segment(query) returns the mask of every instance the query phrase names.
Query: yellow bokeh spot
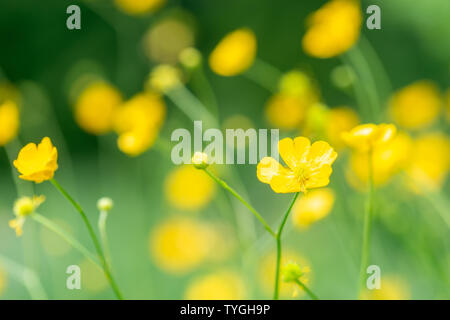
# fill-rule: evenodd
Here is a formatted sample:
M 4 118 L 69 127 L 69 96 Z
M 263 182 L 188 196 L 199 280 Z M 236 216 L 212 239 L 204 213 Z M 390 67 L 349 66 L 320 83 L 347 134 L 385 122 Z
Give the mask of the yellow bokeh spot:
M 80 127 L 88 133 L 98 135 L 107 133 L 112 129 L 114 117 L 118 107 L 122 102 L 122 98 L 120 92 L 110 85 L 102 82 L 97 82 L 88 86 L 79 96 L 75 105 L 75 120 Z
M 165 183 L 165 193 L 167 198 L 172 205 L 178 209 L 193 210 L 199 209 L 207 205 L 212 199 L 216 190 L 216 186 L 211 178 L 207 176 L 207 174 L 189 165 L 185 165 L 175 168 L 167 177 Z
M 93 293 L 98 293 L 104 290 L 108 287 L 108 282 L 103 271 L 97 266 L 92 262 L 86 259 L 79 264 L 81 275 L 81 285 L 82 289 L 84 289 Z
M 389 104 L 389 110 L 392 118 L 403 128 L 412 130 L 424 128 L 432 124 L 436 119 L 441 111 L 442 103 L 438 87 L 431 81 L 422 80 L 409 85 L 396 92 L 392 97 Z
M 341 150 L 346 145 L 342 139 L 342 133 L 350 130 L 354 127 L 358 125 L 360 120 L 356 112 L 352 109 L 348 107 L 340 106 L 329 110 L 325 126 L 326 136 L 331 145 L 337 150 Z
M 288 130 L 294 129 L 298 128 L 305 117 L 306 109 L 309 105 L 310 101 L 302 99 L 296 96 L 289 95 L 283 94 L 276 94 L 271 97 L 267 103 L 265 111 L 266 117 L 271 126 L 281 129 Z
M 411 298 L 411 295 L 409 287 L 406 282 L 402 279 L 398 277 L 392 276 L 383 276 L 381 279 L 381 285 L 380 289 L 366 290 L 362 293 L 361 298 L 363 300 L 407 300 Z
M 292 210 L 292 220 L 294 225 L 299 228 L 303 228 L 307 227 L 315 222 L 324 218 L 330 213 L 332 209 L 334 204 L 335 198 L 334 192 L 328 188 L 313 190 L 303 195 L 300 199 L 296 201 Z
M 0 147 L 5 145 L 15 138 L 17 136 L 19 128 L 19 110 L 17 104 L 11 100 L 7 100 L 6 102 L 0 104 Z
M 216 272 L 194 279 L 189 285 L 185 293 L 185 299 L 190 300 L 241 300 L 246 298 L 246 292 L 243 278 L 234 272 L 226 270 Z
M 233 76 L 243 72 L 249 68 L 252 65 L 256 55 L 257 43 L 254 32 L 247 28 L 241 28 L 226 35 L 216 46 L 209 57 L 209 64 L 212 70 L 216 73 L 223 76 Z
M 115 3 L 118 8 L 127 14 L 132 15 L 139 15 L 154 11 L 161 7 L 167 0 L 115 0 Z

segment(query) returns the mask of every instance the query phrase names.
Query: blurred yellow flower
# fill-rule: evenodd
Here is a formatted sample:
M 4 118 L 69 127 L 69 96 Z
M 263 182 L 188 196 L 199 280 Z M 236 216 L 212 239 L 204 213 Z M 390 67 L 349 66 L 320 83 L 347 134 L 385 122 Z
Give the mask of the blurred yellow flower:
M 15 230 L 17 236 L 21 236 L 23 232 L 23 226 L 25 222 L 27 216 L 33 213 L 45 200 L 45 196 L 33 196 L 33 198 L 27 197 L 22 197 L 16 200 L 13 208 L 14 214 L 16 218 L 9 221 L 9 226 Z
M 167 0 L 115 0 L 116 6 L 125 13 L 131 15 L 139 15 L 154 11 L 160 8 Z
M 345 143 L 342 138 L 342 133 L 350 130 L 359 124 L 360 121 L 357 113 L 353 109 L 343 106 L 330 109 L 327 116 L 325 128 L 327 138 L 331 145 L 337 150 L 341 150 L 345 145 Z
M 355 0 L 331 0 L 309 16 L 307 22 L 308 28 L 302 40 L 302 45 L 305 52 L 312 56 L 319 58 L 330 58 L 341 54 L 348 50 L 357 42 L 360 32 L 362 20 L 362 16 L 359 1 Z
M 202 208 L 210 202 L 215 194 L 216 186 L 213 180 L 208 177 L 204 172 L 188 165 L 184 165 L 176 168 L 167 176 L 165 183 L 165 193 L 167 198 L 172 205 L 179 209 L 192 210 L 196 210 Z
M 309 189 L 323 187 L 328 185 L 330 176 L 332 172 L 331 166 L 338 154 L 325 141 L 318 141 L 310 145 L 309 139 L 302 137 L 298 137 L 293 140 L 289 138 L 282 139 L 279 143 L 278 147 L 280 155 L 289 168 L 284 167 L 274 159 L 270 157 L 264 157 L 257 166 L 257 176 L 260 181 L 270 185 L 273 190 L 278 193 L 305 192 Z
M 120 92 L 109 84 L 101 82 L 97 82 L 88 86 L 79 96 L 75 105 L 75 119 L 78 125 L 84 130 L 89 133 L 97 135 L 103 134 L 109 132 L 113 127 L 115 112 L 122 101 L 122 98 Z
M 446 104 L 445 103 L 446 109 L 446 116 L 447 122 L 450 122 L 450 87 L 448 90 L 447 88 L 445 100 Z
M 396 132 L 396 127 L 391 124 L 382 124 L 378 125 L 372 124 L 363 124 L 355 127 L 351 130 L 346 132 L 343 132 L 341 136 L 345 143 L 356 150 L 366 152 L 384 144 L 388 142 L 395 136 Z
M 58 167 L 57 162 L 57 149 L 52 144 L 50 138 L 44 137 L 39 145 L 33 143 L 29 143 L 20 150 L 17 160 L 14 160 L 13 164 L 21 174 L 19 177 L 24 180 L 33 181 L 37 183 L 52 179 Z
M 409 85 L 396 92 L 390 100 L 389 106 L 389 110 L 392 117 L 399 126 L 410 130 L 420 129 L 430 125 L 435 121 L 441 111 L 442 102 L 438 87 L 432 81 L 422 80 Z
M 373 169 L 373 181 L 375 185 L 382 185 L 388 182 L 394 174 L 398 173 L 401 169 L 405 168 L 412 152 L 412 139 L 405 133 L 401 132 L 384 144 L 374 149 L 372 157 Z M 368 157 L 369 156 L 367 152 L 353 152 L 350 159 L 350 167 L 360 182 L 367 183 L 369 178 Z M 356 181 L 354 187 L 360 188 Z
M 325 189 L 314 190 L 306 194 L 296 201 L 292 210 L 292 219 L 294 226 L 302 229 L 309 226 L 315 222 L 324 218 L 330 213 L 332 209 L 334 204 L 335 198 L 334 192 L 328 188 L 323 188 Z
M 361 298 L 363 300 L 407 300 L 411 298 L 411 294 L 408 286 L 406 282 L 402 279 L 398 277 L 392 276 L 383 276 L 381 279 L 381 285 L 380 289 L 366 290 L 362 293 Z
M 136 156 L 142 153 L 152 146 L 157 137 L 165 117 L 166 111 L 166 107 L 163 101 L 159 95 L 152 93 L 141 93 L 136 95 L 122 105 L 115 114 L 114 129 L 119 134 L 118 141 L 118 146 L 121 151 L 131 156 Z
M 163 64 L 164 65 L 159 65 L 154 68 L 150 74 L 149 79 L 147 83 L 147 87 L 151 90 L 155 90 L 155 91 L 163 93 L 168 91 L 172 89 L 181 84 L 181 80 L 182 74 L 180 70 L 174 66 Z
M 209 56 L 209 64 L 212 70 L 216 73 L 223 76 L 233 76 L 241 73 L 247 70 L 253 63 L 256 55 L 257 45 L 256 38 L 252 30 L 245 28 L 240 28 L 226 35 L 217 45 Z
M 0 266 L 0 298 L 6 290 L 6 288 L 8 280 L 7 274 L 5 270 L 3 269 L 1 265 Z
M 241 300 L 246 298 L 246 292 L 243 278 L 234 272 L 226 270 L 216 272 L 194 279 L 189 285 L 185 293 L 185 299 L 190 300 Z
M 412 148 L 415 151 L 411 153 L 410 163 L 407 169 L 407 173 L 410 179 L 412 189 L 419 192 L 425 189 L 435 190 L 442 187 L 447 177 L 450 166 L 450 139 L 446 134 L 439 132 L 435 132 L 433 133 L 428 133 L 420 136 L 414 140 Z
M 308 104 L 304 101 L 295 96 L 292 96 L 284 94 L 275 94 L 268 100 L 265 111 L 266 117 L 271 126 L 281 129 L 288 130 L 295 129 L 299 127 L 301 123 L 305 116 L 306 108 Z
M 98 293 L 104 290 L 108 287 L 108 282 L 105 276 L 103 271 L 91 261 L 85 258 L 79 265 L 81 273 L 81 285 L 82 289 L 85 289 L 90 292 L 94 293 Z
M 206 261 L 211 251 L 212 245 L 211 240 L 212 234 L 207 225 L 193 219 L 182 217 L 174 217 L 155 227 L 150 236 L 150 251 L 153 258 L 158 267 L 169 273 L 185 273 L 191 271 L 202 263 Z
M 316 89 L 311 80 L 309 76 L 303 72 L 298 70 L 294 70 L 287 72 L 281 76 L 279 83 L 279 91 L 282 93 L 294 96 L 301 96 L 305 97 L 309 95 L 316 95 Z
M 18 133 L 19 127 L 19 110 L 17 104 L 10 100 L 0 103 L 0 146 L 4 146 L 16 137 Z
M 198 67 L 201 64 L 202 60 L 202 56 L 201 52 L 197 49 L 192 47 L 189 47 L 184 49 L 180 52 L 179 59 L 180 64 L 184 66 L 185 68 L 190 69 L 194 69 Z
M 273 293 L 273 289 L 276 270 L 276 252 L 271 252 L 263 257 L 260 264 L 259 276 L 262 288 L 267 294 Z M 303 274 L 301 281 L 307 286 L 311 280 L 311 270 L 310 263 L 296 252 L 288 248 L 289 249 L 284 250 L 281 259 L 281 266 L 284 266 L 292 262 L 297 262 Z M 303 289 L 298 288 L 297 284 L 290 282 L 280 281 L 280 297 L 285 299 L 304 294 Z
M 296 282 L 297 280 L 301 280 L 302 282 L 304 274 L 309 272 L 310 271 L 309 267 L 305 267 L 301 268 L 296 262 L 290 261 L 289 262 L 282 266 L 281 269 L 281 276 L 283 281 L 288 283 L 291 282 Z

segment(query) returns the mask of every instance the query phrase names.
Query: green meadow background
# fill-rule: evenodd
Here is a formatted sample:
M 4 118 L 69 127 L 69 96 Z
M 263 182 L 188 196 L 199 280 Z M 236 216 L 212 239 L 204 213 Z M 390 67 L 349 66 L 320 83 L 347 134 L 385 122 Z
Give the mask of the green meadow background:
M 270 298 L 257 283 L 258 263 L 243 269 L 244 252 L 237 250 L 220 265 L 204 265 L 185 275 L 171 275 L 156 267 L 149 252 L 149 233 L 156 224 L 173 215 L 192 215 L 200 219 L 221 221 L 215 200 L 199 212 L 187 213 L 173 208 L 167 201 L 163 191 L 164 180 L 173 165 L 169 155 L 153 148 L 137 158 L 129 158 L 116 148 L 116 136 L 112 133 L 98 138 L 82 131 L 74 122 L 69 92 L 75 76 L 84 69 L 96 70 L 117 87 L 125 97 L 130 97 L 141 90 L 154 63 L 143 54 L 142 36 L 154 22 L 170 14 L 186 14 L 195 31 L 195 46 L 206 56 L 225 33 L 245 25 L 254 30 L 258 40 L 258 57 L 285 72 L 298 67 L 309 71 L 319 85 L 324 102 L 332 106 L 343 105 L 355 106 L 354 100 L 331 84 L 330 71 L 342 62 L 337 58 L 322 60 L 307 56 L 301 49 L 301 36 L 305 33 L 305 17 L 326 1 L 200 0 L 169 1 L 161 10 L 141 18 L 127 16 L 115 8 L 110 1 L 20 0 L 3 0 L 0 4 L 0 76 L 19 88 L 22 98 L 20 142 L 38 141 L 45 136 L 51 137 L 59 152 L 59 168 L 55 176 L 81 203 L 93 224 L 97 219 L 96 200 L 102 196 L 114 198 L 115 206 L 108 219 L 108 231 L 115 277 L 127 299 L 181 299 L 189 282 L 197 276 L 226 265 L 244 275 L 250 298 Z M 382 275 L 399 275 L 406 281 L 413 299 L 450 299 L 450 231 L 429 201 L 392 183 L 377 190 L 372 252 L 374 261 L 381 267 Z M 422 78 L 432 79 L 442 88 L 448 88 L 450 67 L 450 5 L 448 0 L 408 1 L 372 1 L 362 1 L 362 8 L 378 3 L 382 9 L 382 29 L 372 31 L 363 26 L 362 33 L 373 45 L 386 69 L 394 90 Z M 344 151 L 336 162 L 330 186 L 337 193 L 334 209 L 328 217 L 302 232 L 292 228 L 290 219 L 284 238 L 285 247 L 293 248 L 310 261 L 314 275 L 311 286 L 322 299 L 351 299 L 356 298 L 365 195 L 351 189 L 344 176 L 347 156 Z M 43 247 L 41 227 L 30 219 L 26 222 L 23 237 L 17 238 L 7 222 L 13 218 L 12 205 L 17 196 L 10 164 L 5 151 L 0 148 L 0 254 L 35 271 L 50 299 L 85 299 L 114 298 L 109 286 L 99 292 L 66 289 L 66 266 L 80 263 L 84 258 L 74 249 L 61 256 L 51 256 Z M 259 128 L 268 128 L 263 111 L 270 92 L 241 76 L 227 78 L 216 75 L 205 65 L 206 74 L 218 99 L 220 120 L 236 114 L 247 116 Z M 256 178 L 256 165 L 240 165 L 235 167 L 248 191 L 248 198 L 272 225 L 277 225 L 292 196 L 275 194 Z M 35 186 L 35 194 L 44 194 L 47 199 L 38 212 L 68 226 L 75 236 L 92 249 L 91 241 L 78 214 L 48 182 Z M 160 136 L 168 139 L 175 128 L 192 128 L 192 123 L 166 99 L 168 113 Z M 0 299 L 30 299 L 28 291 L 12 274 L 8 274 L 6 288 Z M 81 30 L 67 30 L 66 25 L 66 7 L 77 3 L 81 9 Z M 274 249 L 274 242 L 264 236 L 264 229 L 255 221 L 258 242 L 253 253 L 259 257 Z M 447 212 L 449 189 L 448 182 L 442 191 Z M 56 245 L 63 240 L 54 237 L 46 241 Z

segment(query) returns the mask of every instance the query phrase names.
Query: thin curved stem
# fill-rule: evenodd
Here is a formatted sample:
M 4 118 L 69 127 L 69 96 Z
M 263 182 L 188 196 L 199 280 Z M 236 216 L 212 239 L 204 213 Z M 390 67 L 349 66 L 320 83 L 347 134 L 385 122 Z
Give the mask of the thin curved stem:
M 298 279 L 296 279 L 295 282 L 298 285 L 310 296 L 312 300 L 320 300 L 305 284 Z
M 108 264 L 111 265 L 111 257 L 109 247 L 109 243 L 106 230 L 106 223 L 108 215 L 108 211 L 101 211 L 100 214 L 98 222 L 98 226 L 100 234 L 100 238 L 103 246 L 103 249 L 105 253 L 105 257 Z
M 106 261 L 103 251 L 96 235 L 86 215 L 81 207 L 67 192 L 55 179 L 50 179 L 51 182 L 56 188 L 74 207 L 78 211 L 82 218 L 86 226 L 91 237 L 102 265 L 104 273 L 110 284 L 117 298 L 121 300 L 124 299 L 115 281 L 114 280 L 109 267 Z
M 277 91 L 278 82 L 282 74 L 277 68 L 266 62 L 260 59 L 256 58 L 252 66 L 242 74 L 249 79 L 267 90 L 272 93 Z
M 273 236 L 276 237 L 275 233 L 261 215 L 249 204 L 233 189 L 229 186 L 226 182 L 219 178 L 207 169 L 203 170 L 215 181 L 226 190 L 229 192 L 242 203 L 248 208 L 263 225 L 266 230 Z
M 279 296 L 279 292 L 280 272 L 281 257 L 282 251 L 281 238 L 282 232 L 287 221 L 287 219 L 296 200 L 299 194 L 299 192 L 297 192 L 294 197 L 289 207 L 286 212 L 280 225 L 278 231 L 276 235 L 277 253 L 276 262 L 275 286 L 274 287 L 274 300 L 278 300 Z

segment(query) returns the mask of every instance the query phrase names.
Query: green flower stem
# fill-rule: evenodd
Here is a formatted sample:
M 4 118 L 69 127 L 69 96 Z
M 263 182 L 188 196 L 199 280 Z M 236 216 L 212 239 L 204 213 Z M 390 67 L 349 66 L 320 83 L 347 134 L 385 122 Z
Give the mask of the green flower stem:
M 106 277 L 108 280 L 117 298 L 121 300 L 124 299 L 115 281 L 114 280 L 109 267 L 107 263 L 99 241 L 86 215 L 81 207 L 66 191 L 55 179 L 50 179 L 51 182 L 56 188 L 74 207 L 78 211 L 82 218 L 86 226 L 94 244 L 104 272 Z
M 369 174 L 368 178 L 369 186 L 368 199 L 366 211 L 364 220 L 363 239 L 361 259 L 360 273 L 359 286 L 359 294 L 360 296 L 365 287 L 366 271 L 368 264 L 370 256 L 370 244 L 372 224 L 373 208 L 374 187 L 373 178 L 373 150 L 371 149 L 368 153 L 368 170 Z
M 100 233 L 100 237 L 103 247 L 103 249 L 105 253 L 106 260 L 109 265 L 111 265 L 111 257 L 109 248 L 109 244 L 106 229 L 106 223 L 108 215 L 108 211 L 101 211 L 100 214 L 98 222 L 98 226 Z
M 219 109 L 217 99 L 211 86 L 207 78 L 202 64 L 195 68 L 192 72 L 192 77 L 190 83 L 194 92 L 198 95 L 200 99 L 208 108 L 212 112 L 217 119 L 219 115 Z
M 281 256 L 282 252 L 281 239 L 282 232 L 287 221 L 287 219 L 296 200 L 299 194 L 299 192 L 297 192 L 294 197 L 288 209 L 285 214 L 283 219 L 280 225 L 277 233 L 275 237 L 277 246 L 276 268 L 275 280 L 274 293 L 274 300 L 278 300 L 279 296 L 279 292 L 280 272 Z
M 274 237 L 276 237 L 275 233 L 261 215 L 249 204 L 233 189 L 224 181 L 215 175 L 210 171 L 208 169 L 204 169 L 205 172 L 215 181 L 226 190 L 229 192 L 242 203 L 248 208 L 263 225 L 266 230 Z
M 312 300 L 320 300 L 305 284 L 298 279 L 297 280 L 296 278 L 295 283 L 299 286 L 309 295 Z
M 55 233 L 66 241 L 70 245 L 77 250 L 82 254 L 89 260 L 101 269 L 102 269 L 101 265 L 98 262 L 94 254 L 93 254 L 84 246 L 77 240 L 63 230 L 56 224 L 50 220 L 43 216 L 37 213 L 33 213 L 30 217 L 35 221 L 39 223 L 48 229 Z
M 280 71 L 275 67 L 260 59 L 256 58 L 252 66 L 242 74 L 246 77 L 257 84 L 264 88 L 273 93 L 277 91 L 278 83 L 279 80 L 282 75 L 281 71 Z

